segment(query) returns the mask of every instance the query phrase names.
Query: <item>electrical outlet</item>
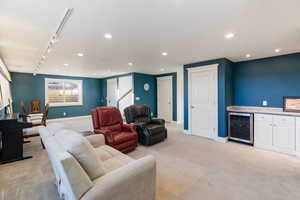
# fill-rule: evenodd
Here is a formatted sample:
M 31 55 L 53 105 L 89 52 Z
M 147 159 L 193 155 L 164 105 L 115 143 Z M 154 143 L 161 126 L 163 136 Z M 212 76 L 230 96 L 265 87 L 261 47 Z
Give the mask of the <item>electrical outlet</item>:
M 66 116 L 68 114 L 65 112 L 63 112 L 63 116 Z
M 140 100 L 140 97 L 138 97 L 134 98 L 138 101 Z
M 262 103 L 263 106 L 267 106 L 268 105 L 268 101 L 267 100 L 263 100 Z

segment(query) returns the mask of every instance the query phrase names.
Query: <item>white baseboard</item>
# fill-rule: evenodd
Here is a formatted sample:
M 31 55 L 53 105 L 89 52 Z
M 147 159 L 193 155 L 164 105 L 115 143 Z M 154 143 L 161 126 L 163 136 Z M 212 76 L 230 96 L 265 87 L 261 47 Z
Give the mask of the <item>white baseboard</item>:
M 91 118 L 91 115 L 86 115 L 88 116 L 81 116 L 71 117 L 61 118 L 49 119 L 46 121 L 51 122 L 56 122 L 70 120 L 80 119 L 84 119 Z
M 219 136 L 214 139 L 214 140 L 218 142 L 224 143 L 228 142 L 228 137 L 219 137 Z
M 181 130 L 183 134 L 191 135 L 191 132 L 188 130 L 183 129 Z

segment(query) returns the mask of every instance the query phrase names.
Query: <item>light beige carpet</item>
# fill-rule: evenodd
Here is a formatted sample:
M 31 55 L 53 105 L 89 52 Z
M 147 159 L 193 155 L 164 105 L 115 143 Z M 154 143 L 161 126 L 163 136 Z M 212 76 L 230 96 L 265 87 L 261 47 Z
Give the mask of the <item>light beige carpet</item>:
M 300 159 L 292 156 L 260 150 L 248 146 L 230 142 L 225 144 L 194 136 L 188 136 L 181 133 L 180 129 L 173 125 L 168 125 L 169 135 L 168 139 L 164 142 L 150 147 L 139 146 L 137 150 L 129 154 L 131 156 L 135 158 L 143 157 L 144 155 L 151 154 L 155 156 L 157 160 L 157 196 L 156 200 L 189 200 L 208 199 L 217 200 L 221 199 L 240 200 L 295 200 L 300 199 Z M 12 200 L 16 199 L 29 200 L 54 200 L 58 199 L 51 167 L 47 158 L 47 153 L 42 149 L 38 138 L 33 138 L 31 143 L 24 146 L 26 153 L 35 156 L 31 159 L 17 162 L 0 166 L 0 200 Z M 73 120 L 64 123 L 69 127 L 75 130 L 90 130 L 92 127 L 90 120 Z

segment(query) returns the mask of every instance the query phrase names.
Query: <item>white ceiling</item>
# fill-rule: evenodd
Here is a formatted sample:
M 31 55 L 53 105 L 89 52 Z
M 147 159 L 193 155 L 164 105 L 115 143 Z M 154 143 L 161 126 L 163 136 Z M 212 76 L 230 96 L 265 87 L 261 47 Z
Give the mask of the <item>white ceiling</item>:
M 74 12 L 64 29 L 60 39 L 48 56 L 38 73 L 55 74 L 94 77 L 100 77 L 129 72 L 162 73 L 161 68 L 165 69 L 164 73 L 173 71 L 184 64 L 198 61 L 225 57 L 235 61 L 247 60 L 246 54 L 251 54 L 251 59 L 290 53 L 300 51 L 300 0 L 153 0 L 50 0 L 46 1 L 36 0 L 0 0 L 0 53 L 8 67 L 10 71 L 33 72 L 46 47 L 46 46 L 65 12 L 66 8 L 74 8 Z M 225 33 L 234 32 L 236 36 L 229 40 L 224 38 Z M 111 33 L 113 37 L 110 41 L 103 37 L 105 33 Z M 77 57 L 78 52 L 84 53 L 85 57 Z M 278 53 L 274 52 L 277 47 L 283 50 Z M 160 55 L 164 51 L 168 52 L 168 56 Z M 132 62 L 133 66 L 129 68 L 127 62 Z M 64 67 L 63 63 L 68 63 L 69 67 Z

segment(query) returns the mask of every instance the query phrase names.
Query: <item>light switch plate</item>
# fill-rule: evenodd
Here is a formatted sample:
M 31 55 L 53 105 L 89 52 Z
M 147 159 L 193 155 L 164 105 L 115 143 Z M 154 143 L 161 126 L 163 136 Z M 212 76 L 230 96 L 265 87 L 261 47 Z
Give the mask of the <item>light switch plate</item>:
M 140 97 L 138 97 L 134 98 L 138 101 L 140 100 Z
M 263 100 L 262 103 L 263 106 L 267 106 L 268 105 L 268 101 L 267 100 Z

